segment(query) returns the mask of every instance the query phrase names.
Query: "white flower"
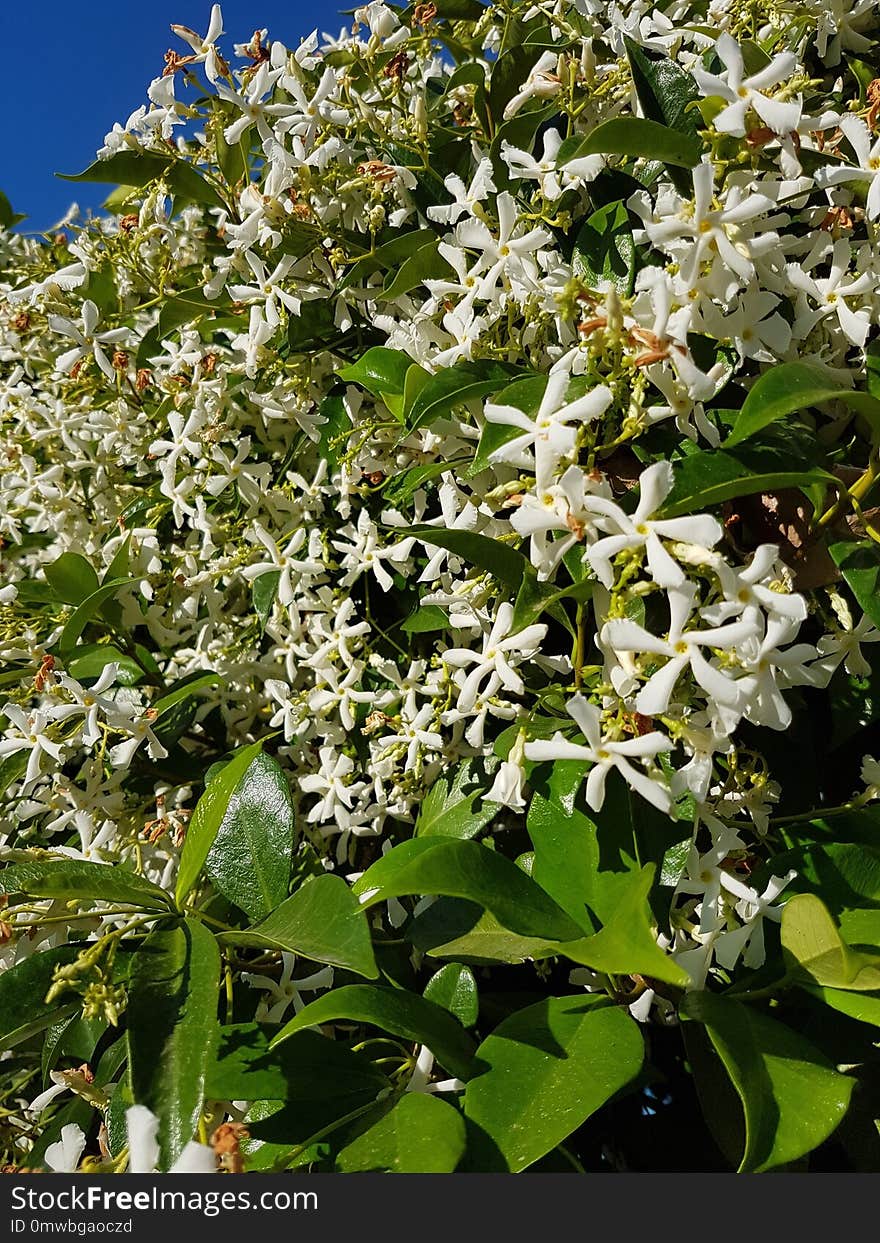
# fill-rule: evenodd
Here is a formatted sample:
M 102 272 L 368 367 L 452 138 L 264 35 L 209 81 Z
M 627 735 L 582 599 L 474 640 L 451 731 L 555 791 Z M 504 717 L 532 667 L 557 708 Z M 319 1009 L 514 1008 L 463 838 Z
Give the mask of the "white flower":
M 840 128 L 855 152 L 857 165 L 844 164 L 823 166 L 815 171 L 816 185 L 829 187 L 854 180 L 867 183 L 867 214 L 872 219 L 876 219 L 880 213 L 880 136 L 873 141 L 863 120 L 850 114 L 840 120 Z
M 100 319 L 100 314 L 94 302 L 86 300 L 82 307 L 80 325 L 66 317 L 54 315 L 49 316 L 49 327 L 54 331 L 71 338 L 76 342 L 75 347 L 57 356 L 56 367 L 60 372 L 69 373 L 79 361 L 89 355 L 93 356 L 97 364 L 108 379 L 115 380 L 117 374 L 102 345 L 116 344 L 126 340 L 130 333 L 124 328 L 107 330 L 101 333 L 95 333 Z
M 715 52 L 727 70 L 724 76 L 712 74 L 695 65 L 692 72 L 705 96 L 719 96 L 728 103 L 712 121 L 719 132 L 743 136 L 746 131 L 745 117 L 749 107 L 756 112 L 766 126 L 778 134 L 784 134 L 797 128 L 801 114 L 801 104 L 796 101 L 783 102 L 768 97 L 764 92 L 793 74 L 798 61 L 794 54 L 786 52 L 776 54 L 766 66 L 753 75 L 745 77 L 742 53 L 739 45 L 725 32 L 720 34 L 715 45 Z
M 151 1174 L 156 1172 L 160 1153 L 158 1141 L 159 1120 L 149 1109 L 141 1105 L 133 1105 L 126 1110 L 126 1125 L 129 1154 L 129 1174 Z M 180 1155 L 170 1167 L 168 1173 L 203 1174 L 217 1172 L 216 1160 L 213 1150 L 205 1145 L 190 1140 L 185 1146 Z
M 486 698 L 502 687 L 511 694 L 522 694 L 525 688 L 522 679 L 512 666 L 511 659 L 520 661 L 535 653 L 546 633 L 546 624 L 534 624 L 510 635 L 514 607 L 505 601 L 498 609 L 492 628 L 485 636 L 481 653 L 462 648 L 450 648 L 445 651 L 442 658 L 445 664 L 461 668 L 474 666 L 460 684 L 458 703 L 458 711 L 467 712 L 472 711 L 479 697 Z
M 550 98 L 561 92 L 562 84 L 557 72 L 558 57 L 555 52 L 547 51 L 542 54 L 517 92 L 504 108 L 503 116 L 506 121 L 515 115 L 527 101 L 533 98 Z
M 740 648 L 745 641 L 756 635 L 756 624 L 751 620 L 744 620 L 713 628 L 687 627 L 695 602 L 696 588 L 689 583 L 668 590 L 670 624 L 666 639 L 657 637 L 629 618 L 617 618 L 606 622 L 601 633 L 601 642 L 615 652 L 630 652 L 659 655 L 667 658 L 664 664 L 652 674 L 635 697 L 636 710 L 649 717 L 666 713 L 673 692 L 682 674 L 689 668 L 695 680 L 709 698 L 730 709 L 741 709 L 744 701 L 744 686 L 734 678 L 730 678 L 715 664 L 706 659 L 701 649 L 729 651 Z
M 706 514 L 658 520 L 651 517 L 662 504 L 672 488 L 674 480 L 671 464 L 662 461 L 653 464 L 641 473 L 639 480 L 640 495 L 637 507 L 630 518 L 615 502 L 596 498 L 591 501 L 591 508 L 600 514 L 605 513 L 618 528 L 620 533 L 607 536 L 588 548 L 587 556 L 599 580 L 608 588 L 614 583 L 613 558 L 623 551 L 644 548 L 649 571 L 655 583 L 666 588 L 677 587 L 685 581 L 685 574 L 663 542 L 667 539 L 704 549 L 711 549 L 721 538 L 722 530 L 717 520 Z
M 574 452 L 577 439 L 577 425 L 597 419 L 610 405 L 613 396 L 608 386 L 598 385 L 585 395 L 569 402 L 564 399 L 571 379 L 568 371 L 561 369 L 550 374 L 537 412 L 533 418 L 513 406 L 487 403 L 484 411 L 487 421 L 518 429 L 521 433 L 490 452 L 490 461 L 508 463 L 535 470 L 536 489 L 539 493 L 550 487 L 557 465 Z
M 221 5 L 213 4 L 211 11 L 208 29 L 203 38 L 186 26 L 171 24 L 171 31 L 185 41 L 192 49 L 193 55 L 184 58 L 186 63 L 204 63 L 206 76 L 212 83 L 216 83 L 221 71 L 219 58 L 215 45 L 217 39 L 224 33 Z
M 645 763 L 654 760 L 657 755 L 672 750 L 670 739 L 656 730 L 635 738 L 617 741 L 602 735 L 600 709 L 579 694 L 567 701 L 566 709 L 587 740 L 587 746 L 569 742 L 558 732 L 549 740 L 537 740 L 525 743 L 525 757 L 530 760 L 581 760 L 591 765 L 586 786 L 586 800 L 595 811 L 601 810 L 604 800 L 606 779 L 610 770 L 616 769 L 630 787 L 661 811 L 672 813 L 672 797 L 661 774 L 650 775 L 631 761 Z

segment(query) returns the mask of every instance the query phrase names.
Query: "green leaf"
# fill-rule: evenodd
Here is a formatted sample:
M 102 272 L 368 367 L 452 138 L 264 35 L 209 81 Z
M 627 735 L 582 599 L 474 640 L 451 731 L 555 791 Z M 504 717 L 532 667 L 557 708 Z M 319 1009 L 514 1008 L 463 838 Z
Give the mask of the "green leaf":
M 797 1160 L 828 1138 L 845 1116 L 855 1081 L 836 1072 L 813 1045 L 785 1025 L 760 1013 L 755 1006 L 704 992 L 690 992 L 681 1005 L 682 1017 L 703 1024 L 740 1100 L 744 1121 L 744 1143 L 739 1172 L 759 1172 Z
M 427 525 L 416 525 L 408 528 L 407 534 L 430 547 L 443 547 L 454 553 L 467 563 L 491 574 L 500 581 L 515 589 L 519 586 L 528 563 L 525 557 L 520 551 L 498 541 L 467 530 L 449 529 Z
M 808 487 L 816 485 L 839 486 L 837 477 L 818 467 L 794 468 L 790 457 L 787 461 L 781 451 L 764 446 L 748 446 L 734 452 L 719 449 L 694 453 L 674 464 L 675 485 L 663 505 L 662 513 L 667 518 L 708 509 L 725 501 L 747 495 L 795 487 Z
M 875 625 L 880 625 L 880 547 L 870 540 L 835 542 L 828 547 L 831 556 L 864 612 Z
M 175 894 L 176 900 L 179 906 L 189 893 L 201 872 L 236 788 L 256 755 L 262 750 L 263 739 L 238 751 L 221 772 L 206 788 L 198 802 L 189 825 L 180 858 Z
M 320 456 L 334 468 L 340 460 L 340 445 L 351 430 L 351 422 L 347 412 L 343 396 L 338 393 L 332 393 L 322 399 L 319 409 L 320 414 L 325 421 L 321 426 L 318 444 Z
M 157 717 L 161 718 L 174 707 L 190 698 L 198 690 L 213 686 L 222 681 L 222 675 L 214 671 L 196 671 L 179 680 L 170 691 L 154 702 L 152 706 Z
M 693 106 L 702 97 L 699 88 L 692 75 L 663 53 L 636 43 L 628 36 L 623 36 L 634 83 L 643 115 L 650 120 L 664 124 L 674 130 L 698 140 L 700 125 L 699 115 Z M 671 179 L 680 193 L 690 196 L 693 189 L 687 174 L 672 166 L 669 171 Z
M 464 464 L 468 459 L 460 458 L 451 460 L 443 459 L 414 466 L 393 477 L 383 489 L 383 498 L 389 506 L 399 509 L 410 501 L 415 492 L 424 485 Z
M 460 1114 L 450 1105 L 430 1094 L 413 1092 L 405 1094 L 389 1112 L 339 1152 L 335 1161 L 338 1168 L 342 1173 L 373 1172 L 441 1174 L 453 1172 L 464 1153 L 466 1142 L 465 1124 Z
M 513 932 L 558 941 L 572 940 L 582 936 L 582 929 L 534 882 L 506 857 L 475 842 L 436 837 L 422 837 L 400 843 L 364 872 L 352 889 L 370 905 L 391 897 L 428 894 L 462 898 L 478 903 L 493 914 L 506 929 Z
M 645 1048 L 636 1023 L 623 1010 L 587 996 L 549 997 L 511 1015 L 477 1048 L 477 1063 L 488 1068 L 468 1082 L 464 1100 L 465 1116 L 480 1127 L 489 1142 L 483 1142 L 484 1156 L 479 1167 L 519 1173 L 562 1142 L 592 1114 L 640 1074 Z
M 559 952 L 598 971 L 614 975 L 639 974 L 681 987 L 687 986 L 690 978 L 687 972 L 659 947 L 657 942 L 649 902 L 655 871 L 654 865 L 649 864 L 629 877 L 613 914 L 598 932 L 583 940 L 558 946 Z
M 576 235 L 572 259 L 573 274 L 593 289 L 610 284 L 627 296 L 632 295 L 635 279 L 637 254 L 628 212 L 622 201 L 616 201 L 601 207 L 587 218 Z
M 421 805 L 413 835 L 423 837 L 434 835 L 464 839 L 475 837 L 497 814 L 499 805 L 486 801 L 485 795 L 490 785 L 491 772 L 484 761 L 475 758 L 462 761 L 452 772 L 441 774 L 431 786 Z
M 575 146 L 566 151 L 562 164 L 593 154 L 617 154 L 661 161 L 665 164 L 689 169 L 694 167 L 701 161 L 702 145 L 698 139 L 652 120 L 634 117 L 618 117 L 599 124 Z
M 340 291 L 364 281 L 375 271 L 395 269 L 405 260 L 431 242 L 436 242 L 437 234 L 429 227 L 400 235 L 378 246 L 372 251 L 358 258 L 345 274 L 338 287 Z
M 118 666 L 116 683 L 121 686 L 133 686 L 144 679 L 144 671 L 135 660 L 111 644 L 85 644 L 74 648 L 75 654 L 67 661 L 67 671 L 80 682 L 87 682 L 98 679 L 108 664 L 114 663 Z M 138 654 L 143 660 L 145 650 L 137 645 Z
M 480 360 L 472 362 L 462 362 L 434 373 L 417 395 L 407 415 L 409 429 L 413 430 L 431 424 L 440 418 L 450 415 L 455 408 L 471 400 L 485 396 L 504 388 L 521 370 L 510 364 L 492 360 Z
M 781 933 L 783 956 L 790 974 L 797 978 L 804 976 L 823 987 L 861 992 L 880 990 L 880 955 L 853 950 L 844 942 L 830 913 L 820 898 L 812 894 L 799 894 L 790 898 L 783 907 Z
M 470 1076 L 475 1045 L 473 1039 L 447 1010 L 408 991 L 369 985 L 350 985 L 334 989 L 305 1006 L 272 1040 L 270 1047 L 274 1049 L 296 1032 L 316 1025 L 340 1021 L 368 1024 L 406 1040 L 426 1044 L 449 1073 L 464 1080 Z
M 189 163 L 176 158 L 168 167 L 164 176 L 166 183 L 177 201 L 187 201 L 228 210 L 228 206 L 212 185 Z
M 53 981 L 55 967 L 69 964 L 77 955 L 78 947 L 69 944 L 38 951 L 0 972 L 0 1052 L 6 1051 L 63 1018 L 71 1016 L 81 1009 L 81 998 L 77 995 L 61 995 L 47 1005 L 45 999 Z
M 755 883 L 766 883 L 771 875 L 781 876 L 793 868 L 797 874 L 787 889 L 788 893 L 805 891 L 818 894 L 830 909 L 836 913 L 852 908 L 880 905 L 880 848 L 857 841 L 831 840 L 826 842 L 810 841 L 782 854 L 771 857 L 755 876 Z M 868 832 L 875 827 L 871 817 L 857 815 L 851 818 L 855 824 L 864 823 Z M 830 822 L 842 836 L 845 828 L 841 821 L 850 818 L 836 817 Z M 812 829 L 813 835 L 818 830 L 815 821 Z
M 806 991 L 833 1009 L 855 1020 L 880 1027 L 880 993 L 863 993 L 828 987 L 802 985 Z
M 166 298 L 163 302 L 159 313 L 158 326 L 158 334 L 161 340 L 170 335 L 180 325 L 195 322 L 214 311 L 228 311 L 231 305 L 228 296 L 220 295 L 212 300 L 208 298 L 202 285 L 186 289 Z
M 59 600 L 66 603 L 77 605 L 81 604 L 99 588 L 98 576 L 89 562 L 78 553 L 66 552 L 44 568 L 45 576 Z
M 477 986 L 473 973 L 469 967 L 460 963 L 449 963 L 442 967 L 431 977 L 424 991 L 425 998 L 441 1006 L 455 1016 L 463 1026 L 468 1027 L 476 1023 L 479 1009 Z
M 438 18 L 453 21 L 462 20 L 472 22 L 479 21 L 485 13 L 485 6 L 477 0 L 437 0 L 436 5 Z
M 383 488 L 382 495 L 389 506 L 398 510 L 406 504 L 420 488 L 450 471 L 455 471 L 455 467 L 464 465 L 467 457 L 457 457 L 449 462 L 445 460 L 426 462 L 418 466 L 410 466 L 409 470 L 401 471 L 399 475 L 394 475 Z
M 138 187 L 142 187 L 164 175 L 174 157 L 148 153 L 120 151 L 105 159 L 96 160 L 83 171 L 75 175 L 54 174 L 60 178 L 69 181 L 107 183 Z
M 339 876 L 326 874 L 307 882 L 263 920 L 248 929 L 230 931 L 220 935 L 221 943 L 284 950 L 300 954 L 310 959 L 347 969 L 370 979 L 377 978 L 378 972 L 371 944 L 369 927 L 364 911 L 346 882 Z
M 85 628 L 104 603 L 112 598 L 124 587 L 130 586 L 138 580 L 132 578 L 121 578 L 104 583 L 79 604 L 65 624 L 57 644 L 58 649 L 62 656 L 72 651 Z
M 252 760 L 232 794 L 204 864 L 204 869 L 219 891 L 254 920 L 267 916 L 287 898 L 289 884 L 291 860 L 296 834 L 294 807 L 288 782 L 277 760 L 260 752 Z
M 749 391 L 732 430 L 724 443 L 724 448 L 730 448 L 748 438 L 769 424 L 787 415 L 834 400 L 842 402 L 866 418 L 875 432 L 880 431 L 880 400 L 870 394 L 843 388 L 819 366 L 803 363 L 788 363 L 774 366 L 763 373 Z
M 4 229 L 11 229 L 20 217 L 16 215 L 6 194 L 0 191 L 0 226 Z
M 221 1026 L 216 1056 L 207 1069 L 205 1091 L 206 1098 L 222 1100 L 289 1100 L 302 1105 L 307 1099 L 363 1097 L 369 1100 L 390 1087 L 388 1079 L 374 1064 L 342 1043 L 307 1030 L 296 1033 L 283 1046 L 270 1051 L 270 1042 L 277 1029 L 254 1023 Z
M 426 633 L 446 629 L 449 625 L 449 619 L 446 613 L 438 606 L 426 605 L 420 607 L 401 623 L 401 630 L 406 633 Z
M 7 894 L 25 894 L 29 896 L 84 901 L 96 900 L 127 904 L 148 910 L 166 910 L 173 905 L 169 894 L 152 882 L 119 865 L 108 865 L 68 858 L 12 864 L 0 870 L 0 885 Z
M 518 964 L 529 959 L 536 961 L 554 956 L 560 952 L 556 945 L 541 938 L 522 936 L 505 929 L 488 911 L 484 911 L 478 903 L 452 898 L 440 898 L 407 925 L 406 935 L 408 941 L 431 957 L 446 958 L 478 964 L 499 963 Z
M 438 250 L 438 240 L 435 236 L 402 263 L 398 270 L 390 269 L 381 292 L 384 298 L 391 300 L 404 295 L 423 284 L 426 280 L 443 278 L 452 272 L 451 266 Z
M 375 395 L 382 397 L 386 394 L 403 395 L 407 372 L 412 364 L 412 359 L 404 352 L 380 346 L 371 348 L 356 362 L 338 371 L 337 375 L 342 381 L 359 385 Z
M 211 1064 L 218 1039 L 217 996 L 221 962 L 215 938 L 201 923 L 187 920 L 174 927 L 154 929 L 132 956 L 127 1015 L 127 1034 L 133 1102 L 147 1106 L 158 1118 L 159 1168 L 166 1172 L 192 1139 L 202 1110 L 207 1069 Z
M 6 794 L 14 783 L 25 774 L 28 764 L 30 752 L 26 747 L 0 759 L 0 793 Z

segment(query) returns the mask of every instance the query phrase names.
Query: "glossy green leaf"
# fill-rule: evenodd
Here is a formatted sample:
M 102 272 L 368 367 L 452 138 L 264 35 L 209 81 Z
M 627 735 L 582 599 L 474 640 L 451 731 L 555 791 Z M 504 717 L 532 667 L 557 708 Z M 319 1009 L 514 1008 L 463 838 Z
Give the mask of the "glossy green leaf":
M 213 1059 L 218 1037 L 217 1005 L 220 959 L 215 937 L 201 923 L 188 921 L 169 928 L 155 929 L 132 956 L 127 1015 L 127 1033 L 133 1101 L 151 1108 L 158 1118 L 159 1169 L 167 1171 L 193 1137 L 202 1110 L 207 1070 Z
M 835 915 L 850 908 L 880 906 L 880 848 L 857 841 L 806 841 L 804 845 L 772 857 L 756 875 L 755 882 L 765 884 L 771 875 L 782 876 L 792 869 L 797 873 L 785 892 L 808 892 L 818 894 Z M 866 818 L 868 829 L 873 827 L 872 818 Z M 836 817 L 830 824 L 839 825 Z
M 730 434 L 724 442 L 724 448 L 730 448 L 752 436 L 767 425 L 787 415 L 835 400 L 842 402 L 866 418 L 876 432 L 880 432 L 880 400 L 866 393 L 844 388 L 820 367 L 805 363 L 787 363 L 772 367 L 763 373 L 750 389 Z
M 464 1152 L 466 1144 L 466 1132 L 464 1120 L 455 1108 L 433 1095 L 414 1092 L 405 1094 L 390 1111 L 338 1153 L 336 1160 L 337 1167 L 342 1173 L 371 1172 L 442 1174 L 454 1171 Z
M 353 891 L 371 905 L 391 897 L 419 894 L 455 897 L 478 903 L 493 914 L 506 929 L 522 935 L 562 941 L 579 938 L 583 931 L 540 887 L 504 856 L 475 842 L 435 837 L 424 837 L 402 842 L 367 869 L 354 885 Z
M 566 152 L 565 162 L 592 154 L 616 154 L 658 160 L 666 164 L 684 168 L 694 168 L 701 160 L 702 144 L 693 136 L 672 129 L 655 121 L 634 117 L 618 117 L 599 124 L 574 147 Z
M 145 675 L 140 665 L 131 657 L 112 644 L 85 644 L 77 647 L 73 656 L 67 661 L 67 671 L 78 681 L 87 683 L 99 678 L 108 664 L 115 663 L 117 667 L 116 683 L 121 686 L 133 686 L 142 681 Z M 143 660 L 146 649 L 138 648 L 139 658 Z
M 401 625 L 401 630 L 406 633 L 428 633 L 445 629 L 449 626 L 449 617 L 439 606 L 429 605 L 424 605 L 415 610 Z
M 350 985 L 332 990 L 305 1006 L 270 1043 L 272 1050 L 297 1032 L 313 1026 L 336 1022 L 368 1024 L 406 1040 L 427 1045 L 440 1063 L 454 1076 L 466 1080 L 472 1072 L 471 1064 L 475 1047 L 473 1039 L 446 1009 L 408 991 L 369 985 Z
M 692 75 L 664 53 L 637 43 L 628 36 L 623 36 L 634 84 L 643 115 L 650 120 L 661 123 L 672 129 L 698 139 L 701 122 L 699 114 L 692 105 L 702 97 L 699 88 Z M 669 170 L 671 179 L 680 193 L 690 196 L 692 189 L 687 173 L 672 165 Z
M 674 485 L 663 506 L 662 512 L 667 518 L 704 510 L 738 497 L 774 491 L 785 488 L 818 486 L 839 487 L 839 482 L 834 475 L 818 467 L 799 468 L 777 448 L 747 446 L 734 452 L 723 449 L 697 452 L 674 464 L 675 480 Z
M 61 179 L 77 182 L 86 182 L 109 183 L 137 187 L 143 187 L 164 174 L 174 158 L 171 154 L 167 156 L 150 153 L 140 153 L 132 151 L 120 151 L 105 159 L 96 160 L 83 171 L 75 175 L 55 174 Z
M 100 587 L 97 574 L 89 562 L 78 553 L 66 552 L 44 568 L 45 577 L 60 601 L 76 605 L 81 604 Z
M 640 1074 L 645 1048 L 637 1025 L 625 1011 L 588 996 L 550 997 L 508 1016 L 477 1049 L 477 1064 L 487 1068 L 469 1081 L 464 1098 L 465 1116 L 480 1127 L 484 1137 L 479 1168 L 521 1172 L 562 1142 L 592 1114 Z
M 654 866 L 649 864 L 629 877 L 613 912 L 597 933 L 587 938 L 559 946 L 559 952 L 594 969 L 610 975 L 638 974 L 682 987 L 687 986 L 690 976 L 658 944 L 649 902 L 655 875 Z
M 476 964 L 505 963 L 512 964 L 552 957 L 560 951 L 543 938 L 529 937 L 510 932 L 477 903 L 453 898 L 440 898 L 410 922 L 406 930 L 407 940 L 430 957 L 452 959 Z
M 378 974 L 371 944 L 369 927 L 364 911 L 346 882 L 339 876 L 325 874 L 307 882 L 264 919 L 247 929 L 223 933 L 219 939 L 224 943 L 283 950 L 300 954 L 310 959 L 350 970 L 370 979 L 376 978 Z M 285 866 L 289 872 L 289 852 Z
M 331 1040 L 309 1029 L 298 1032 L 272 1051 L 269 1042 L 278 1029 L 273 1026 L 247 1023 L 221 1026 L 215 1057 L 207 1068 L 205 1097 L 221 1100 L 287 1100 L 300 1103 L 315 1098 L 345 1098 L 365 1095 L 368 1101 L 391 1086 L 383 1072 L 364 1056 L 349 1049 L 343 1042 Z
M 831 556 L 862 609 L 875 625 L 880 625 L 880 546 L 869 540 L 842 541 L 831 544 L 829 550 Z
M 115 596 L 123 588 L 131 585 L 138 580 L 131 578 L 122 578 L 104 583 L 100 586 L 78 605 L 65 624 L 57 644 L 58 650 L 63 656 L 72 651 L 85 628 L 104 604 Z
M 262 750 L 263 739 L 239 750 L 214 780 L 208 784 L 197 804 L 188 828 L 180 858 L 175 894 L 177 903 L 181 904 L 192 888 L 201 872 L 236 788 L 256 755 Z
M 404 352 L 379 346 L 370 349 L 356 362 L 339 370 L 337 374 L 340 380 L 358 385 L 378 396 L 389 394 L 403 395 L 406 375 L 412 363 L 412 359 Z
M 834 1131 L 845 1115 L 855 1081 L 836 1072 L 818 1050 L 799 1034 L 750 1005 L 704 992 L 691 992 L 685 998 L 680 1009 L 684 1018 L 702 1023 L 740 1101 L 744 1119 L 744 1147 L 739 1163 L 739 1172 L 760 1172 L 795 1160 L 814 1149 Z
M 796 894 L 786 902 L 782 912 L 781 941 L 783 954 L 789 973 L 796 979 L 804 976 L 822 987 L 861 992 L 880 990 L 880 955 L 851 949 L 842 938 L 830 913 L 820 898 L 812 894 Z
M 347 412 L 344 397 L 340 393 L 330 392 L 320 403 L 319 412 L 325 423 L 321 424 L 318 446 L 320 456 L 332 466 L 336 466 L 340 459 L 347 436 L 351 429 L 351 421 Z M 254 589 L 259 579 L 254 582 Z
M 459 963 L 449 963 L 442 967 L 431 977 L 424 991 L 425 998 L 441 1006 L 453 1014 L 465 1028 L 471 1026 L 477 1021 L 479 1006 L 476 980 L 469 967 Z
M 164 179 L 175 198 L 177 207 L 181 201 L 192 202 L 212 207 L 227 208 L 227 205 L 212 184 L 189 163 L 183 160 L 175 159 L 168 167 L 164 175 Z
M 29 896 L 85 901 L 97 900 L 136 906 L 148 910 L 166 910 L 173 905 L 170 895 L 154 883 L 122 866 L 107 865 L 70 858 L 58 858 L 10 865 L 0 870 L 0 887 L 8 894 L 25 894 Z
M 572 260 L 572 273 L 592 288 L 604 288 L 610 284 L 626 295 L 631 295 L 634 286 L 637 254 L 628 212 L 624 204 L 618 201 L 603 206 L 589 216 L 576 235 Z
M 288 893 L 291 859 L 296 836 L 295 814 L 289 783 L 275 758 L 261 752 L 254 757 L 239 781 L 229 801 L 204 864 L 204 869 L 219 891 L 254 920 L 267 916 L 284 901 Z
M 486 396 L 503 388 L 521 371 L 510 364 L 492 360 L 481 360 L 472 362 L 462 362 L 436 372 L 418 393 L 406 416 L 410 430 L 430 425 L 438 419 L 449 416 L 454 409 L 472 400 Z
M 405 260 L 431 242 L 436 242 L 438 236 L 430 227 L 401 234 L 378 246 L 372 251 L 359 257 L 345 275 L 339 285 L 340 290 L 362 283 L 373 273 L 379 271 L 387 271 L 399 267 Z
M 880 992 L 855 992 L 840 988 L 804 985 L 806 991 L 836 1011 L 856 1020 L 880 1027 Z
M 492 783 L 491 774 L 497 763 L 491 756 L 489 761 L 470 759 L 463 761 L 450 772 L 441 774 L 432 784 L 421 804 L 413 835 L 424 837 L 434 835 L 464 839 L 474 837 L 492 820 L 499 810 L 499 806 L 486 800 L 485 795 Z
M 200 285 L 179 291 L 163 301 L 159 314 L 158 329 L 160 338 L 164 338 L 181 325 L 197 321 L 207 314 L 220 310 L 228 311 L 231 305 L 228 296 L 222 294 L 213 299 L 208 298 L 204 286 Z
M 443 547 L 454 553 L 467 563 L 491 574 L 508 586 L 516 589 L 521 582 L 528 562 L 522 553 L 510 546 L 471 531 L 425 525 L 416 525 L 408 528 L 407 534 L 419 540 L 429 547 Z
M 51 986 L 56 966 L 67 965 L 77 956 L 78 948 L 70 944 L 37 951 L 0 972 L 0 1052 L 4 1052 L 60 1020 L 71 1017 L 81 1010 L 81 998 L 75 993 L 60 994 L 47 1005 L 45 999 Z
M 439 239 L 435 236 L 402 263 L 399 268 L 390 270 L 383 286 L 382 294 L 384 298 L 392 300 L 410 292 L 428 280 L 442 278 L 452 273 L 452 268 L 439 251 L 437 247 Z

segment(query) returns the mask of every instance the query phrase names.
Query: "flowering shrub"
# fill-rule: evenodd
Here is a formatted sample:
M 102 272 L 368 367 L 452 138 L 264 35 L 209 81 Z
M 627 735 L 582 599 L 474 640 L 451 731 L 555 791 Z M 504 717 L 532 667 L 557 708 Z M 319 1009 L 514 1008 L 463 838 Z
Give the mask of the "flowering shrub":
M 679 0 L 661 11 L 636 3 L 435 0 L 404 9 L 371 2 L 337 39 L 225 44 L 217 5 L 205 37 L 183 28 L 147 98 L 73 180 L 113 183 L 105 214 L 37 240 L 2 231 L 0 596 L 2 852 L 0 1015 L 4 1160 L 36 1169 L 413 1170 L 878 1168 L 876 1027 L 880 1021 L 880 764 L 871 758 L 880 710 L 880 530 L 872 503 L 880 450 L 880 249 L 880 72 L 871 2 Z

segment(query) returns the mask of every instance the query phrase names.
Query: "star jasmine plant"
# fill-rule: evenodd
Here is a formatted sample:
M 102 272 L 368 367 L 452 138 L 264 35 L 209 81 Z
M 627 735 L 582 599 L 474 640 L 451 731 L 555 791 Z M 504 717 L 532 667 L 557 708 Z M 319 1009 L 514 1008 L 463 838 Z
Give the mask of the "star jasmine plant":
M 679 0 L 674 4 L 444 0 L 405 7 L 374 1 L 347 13 L 337 37 L 295 29 L 229 31 L 217 4 L 162 57 L 77 180 L 108 185 L 100 213 L 71 213 L 45 236 L 28 233 L 0 194 L 0 1140 L 5 1168 L 66 1172 L 339 1172 L 877 1169 L 880 765 L 880 22 L 875 2 Z

